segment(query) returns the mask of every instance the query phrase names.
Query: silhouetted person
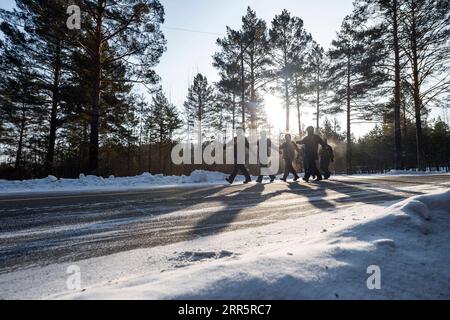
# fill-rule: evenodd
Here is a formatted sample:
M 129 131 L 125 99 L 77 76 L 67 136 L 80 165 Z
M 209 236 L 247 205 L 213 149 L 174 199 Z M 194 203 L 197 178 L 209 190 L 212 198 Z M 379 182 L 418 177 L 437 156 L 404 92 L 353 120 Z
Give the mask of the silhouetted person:
M 258 160 L 260 164 L 260 170 L 261 172 L 261 168 L 268 168 L 268 164 L 261 164 L 260 159 L 260 145 L 262 145 L 261 140 L 260 139 L 258 142 Z M 268 139 L 267 140 L 267 156 L 270 157 L 271 155 L 271 149 L 272 143 L 270 138 Z M 257 183 L 262 183 L 264 176 L 263 176 L 260 171 L 260 174 L 257 180 Z M 275 175 L 271 175 L 269 176 L 271 184 L 276 178 L 276 176 Z
M 308 135 L 302 140 L 297 142 L 297 144 L 305 146 L 305 174 L 304 181 L 309 182 L 310 176 L 317 176 L 316 181 L 320 181 L 323 179 L 321 174 L 317 167 L 316 162 L 318 159 L 318 146 L 320 145 L 325 148 L 326 146 L 324 142 L 318 135 L 314 134 L 314 127 L 308 127 L 307 130 Z
M 327 180 L 331 177 L 331 173 L 329 169 L 330 163 L 335 161 L 334 160 L 334 153 L 332 147 L 327 143 L 327 139 L 324 139 L 325 147 L 322 146 L 319 153 L 319 157 L 320 169 L 324 174 L 324 179 Z
M 308 167 L 308 163 L 307 159 L 305 155 L 305 151 L 304 148 L 302 148 L 300 149 L 299 150 L 298 160 L 301 164 L 302 162 L 302 168 L 305 173 L 306 173 L 307 167 Z M 316 179 L 316 176 L 314 175 L 312 175 L 311 178 Z
M 284 175 L 282 179 L 281 180 L 285 182 L 286 182 L 289 175 L 291 172 L 294 176 L 294 181 L 298 181 L 299 177 L 292 164 L 295 158 L 295 152 L 298 148 L 292 140 L 291 135 L 287 134 L 285 137 L 285 141 L 280 147 L 280 152 L 282 151 L 284 161 L 285 165 L 284 170 Z
M 244 184 L 248 184 L 251 180 L 250 174 L 245 166 L 245 164 L 239 164 L 238 161 L 238 137 L 242 138 L 241 137 L 243 134 L 242 130 L 237 130 L 237 134 L 238 136 L 233 139 L 234 151 L 234 166 L 233 171 L 229 178 L 225 180 L 231 184 L 233 184 L 234 180 L 240 171 L 244 175 L 246 180 L 245 179 Z M 249 144 L 248 140 L 244 136 L 245 142 L 245 146 L 244 150 L 248 150 L 249 148 Z M 244 160 L 245 158 L 245 153 L 244 155 Z

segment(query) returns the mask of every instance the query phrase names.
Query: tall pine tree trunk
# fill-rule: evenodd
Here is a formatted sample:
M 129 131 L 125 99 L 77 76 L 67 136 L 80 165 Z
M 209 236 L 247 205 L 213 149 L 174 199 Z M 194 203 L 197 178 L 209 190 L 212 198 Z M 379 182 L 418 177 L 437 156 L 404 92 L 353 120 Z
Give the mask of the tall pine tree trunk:
M 20 166 L 22 158 L 23 146 L 24 132 L 25 134 L 26 116 L 25 105 L 23 102 L 22 107 L 22 111 L 20 123 L 19 136 L 18 146 L 16 154 L 15 169 L 18 169 Z
M 319 65 L 317 69 L 316 82 L 316 128 L 318 135 L 320 132 L 320 67 Z
M 296 74 L 295 79 L 295 84 L 297 89 L 296 92 L 296 99 L 297 115 L 299 135 L 300 137 L 302 134 L 301 115 L 301 107 L 300 96 L 298 91 L 298 87 L 299 83 L 298 82 L 298 78 Z
M 79 152 L 80 166 L 83 172 L 86 170 L 87 158 L 87 148 L 89 139 L 87 126 L 88 126 L 87 122 L 83 120 L 82 125 L 82 130 L 81 135 L 82 133 L 82 144 L 81 144 Z
M 91 174 L 98 174 L 99 141 L 99 126 L 100 110 L 101 88 L 101 68 L 102 40 L 102 25 L 104 9 L 104 0 L 98 0 L 97 5 L 97 20 L 94 59 L 94 69 L 93 104 L 91 114 L 90 150 L 89 155 L 89 170 Z
M 417 166 L 419 170 L 424 170 L 423 157 L 423 140 L 422 121 L 421 117 L 422 103 L 420 95 L 419 68 L 418 63 L 417 46 L 416 13 L 413 7 L 412 18 L 412 32 L 411 36 L 412 52 L 413 78 L 414 83 L 413 86 L 413 91 L 414 105 L 416 128 L 416 150 Z
M 404 169 L 403 150 L 402 142 L 401 125 L 401 81 L 400 50 L 398 34 L 398 0 L 393 0 L 392 8 L 393 12 L 393 39 L 395 59 L 395 101 L 394 110 L 395 144 L 396 160 L 395 165 L 397 170 L 401 170 Z
M 59 88 L 60 84 L 61 64 L 61 46 L 59 41 L 56 46 L 56 50 L 54 70 L 53 75 L 52 98 L 52 102 L 50 122 L 50 127 L 48 147 L 45 163 L 45 168 L 48 175 L 52 173 L 54 158 L 55 147 L 57 126 L 57 115 L 59 102 Z
M 421 104 L 420 91 L 418 81 L 417 69 L 414 73 L 414 105 L 415 111 L 416 133 L 416 148 L 417 146 L 416 152 L 417 166 L 420 170 L 424 170 L 423 157 L 423 133 L 422 128 L 421 109 L 422 105 Z M 415 63 L 415 70 L 417 67 L 417 63 Z
M 234 137 L 236 133 L 236 94 L 233 92 L 232 113 L 232 137 Z
M 406 103 L 403 102 L 402 105 L 402 113 L 403 119 L 402 123 L 403 137 L 407 137 L 408 132 L 407 131 L 407 118 Z M 404 154 L 406 151 L 406 145 L 405 143 Z
M 138 159 L 138 163 L 137 167 L 138 171 L 141 171 L 142 167 L 143 167 L 142 162 L 143 151 L 142 144 L 142 137 L 140 136 L 139 140 L 139 144 Z
M 351 64 L 350 57 L 348 57 L 347 62 L 347 145 L 346 158 L 347 174 L 352 174 L 352 151 L 351 130 L 351 72 L 350 67 L 351 69 Z
M 250 111 L 250 117 L 251 129 L 256 129 L 256 96 L 255 83 L 254 58 L 252 54 L 250 57 L 250 98 L 251 102 Z
M 159 151 L 158 149 L 159 157 L 159 164 L 160 172 L 163 174 L 165 174 L 164 169 L 162 153 L 163 145 L 163 133 L 161 128 L 159 131 Z
M 144 170 L 143 169 L 143 160 L 142 162 L 143 154 L 143 124 L 142 115 L 140 119 L 139 138 L 139 142 L 138 161 L 138 171 Z M 141 107 L 141 116 L 143 113 L 143 111 Z
M 149 135 L 148 152 L 148 172 L 151 173 L 152 165 L 152 142 L 150 137 Z
M 288 65 L 287 60 L 287 50 L 285 50 L 284 53 L 284 64 L 285 68 L 284 81 L 285 97 L 286 115 L 286 132 L 287 134 L 290 130 L 290 105 L 289 86 L 287 70 Z
M 245 133 L 245 107 L 245 79 L 244 60 L 244 51 L 243 42 L 242 38 L 240 42 L 241 56 L 240 54 L 241 62 L 241 97 L 242 117 L 242 128 Z
M 284 83 L 285 91 L 285 96 L 286 114 L 286 132 L 288 133 L 290 130 L 290 110 L 289 93 L 288 80 L 286 75 Z
M 132 175 L 131 170 L 131 143 L 129 138 L 128 137 L 127 146 L 127 175 Z

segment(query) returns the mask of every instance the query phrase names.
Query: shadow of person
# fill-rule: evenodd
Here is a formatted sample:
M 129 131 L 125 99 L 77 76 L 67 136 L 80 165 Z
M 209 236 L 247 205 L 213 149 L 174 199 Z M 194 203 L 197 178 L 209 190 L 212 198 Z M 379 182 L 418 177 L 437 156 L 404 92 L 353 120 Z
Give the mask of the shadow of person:
M 387 215 L 378 219 L 371 220 L 332 233 L 322 242 L 326 248 L 325 253 L 313 258 L 295 254 L 295 248 L 289 246 L 289 241 L 280 244 L 276 251 L 272 245 L 268 252 L 275 252 L 273 256 L 269 256 L 270 266 L 261 265 L 265 272 L 251 272 L 259 265 L 251 259 L 239 261 L 236 268 L 231 268 L 225 277 L 219 273 L 213 273 L 201 290 L 186 290 L 173 298 L 176 299 L 198 300 L 207 299 L 239 299 L 243 300 L 256 299 L 290 300 L 295 299 L 413 299 L 449 299 L 447 263 L 448 259 L 442 257 L 442 252 L 450 252 L 450 241 L 441 242 L 441 237 L 432 237 L 422 234 L 417 226 L 405 216 Z M 382 273 L 382 290 L 368 290 L 369 266 L 378 266 Z M 433 234 L 446 235 L 449 215 L 438 215 L 432 225 Z M 278 251 L 287 252 L 294 251 L 293 258 L 278 253 Z M 423 290 L 417 290 L 417 285 L 409 286 L 418 281 L 423 285 Z M 318 277 L 310 277 L 311 270 L 315 270 L 321 275 Z M 440 246 L 439 250 L 434 250 Z
M 296 194 L 302 197 L 306 197 L 309 203 L 314 207 L 318 209 L 326 209 L 333 210 L 337 208 L 334 203 L 327 199 L 326 187 L 320 184 L 306 184 L 292 183 L 288 183 L 288 192 Z
M 253 184 L 255 185 L 250 185 L 244 189 L 235 190 L 228 194 L 227 201 L 221 201 L 222 207 L 220 210 L 209 215 L 197 222 L 192 231 L 192 234 L 199 236 L 204 236 L 225 231 L 226 230 L 233 230 L 232 224 L 237 220 L 239 215 L 246 209 L 254 207 L 260 203 L 265 201 L 273 195 L 271 194 L 262 195 L 265 189 L 265 184 Z
M 422 194 L 422 193 L 406 189 L 400 189 L 388 186 L 380 186 L 380 188 L 368 182 L 367 183 L 355 181 L 348 182 L 338 181 L 322 181 L 321 183 L 322 187 L 340 194 L 347 195 L 344 197 L 339 197 L 334 201 L 341 204 L 349 203 L 359 204 L 357 203 L 372 204 L 402 200 L 414 196 Z

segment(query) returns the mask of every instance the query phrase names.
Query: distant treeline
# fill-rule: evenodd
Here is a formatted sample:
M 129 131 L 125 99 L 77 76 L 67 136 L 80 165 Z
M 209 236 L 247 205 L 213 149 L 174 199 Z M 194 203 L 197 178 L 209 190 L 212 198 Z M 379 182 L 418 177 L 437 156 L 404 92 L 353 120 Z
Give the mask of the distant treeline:
M 263 20 L 250 7 L 243 18 L 241 30 L 226 27 L 226 36 L 217 40 L 218 50 L 211 59 L 221 78 L 217 83 L 210 83 L 202 73 L 195 76 L 183 106 L 174 106 L 161 90 L 159 77 L 154 70 L 166 49 L 166 41 L 160 27 L 164 22 L 164 9 L 158 0 L 111 1 L 107 0 L 86 1 L 74 0 L 69 4 L 79 6 L 81 14 L 81 29 L 68 29 L 67 0 L 17 0 L 14 11 L 0 10 L 0 178 L 22 178 L 41 177 L 51 174 L 63 177 L 75 177 L 82 173 L 104 175 L 130 175 L 142 173 L 187 174 L 196 167 L 175 167 L 170 160 L 170 149 L 179 141 L 189 140 L 194 135 L 194 124 L 199 125 L 205 142 L 222 137 L 231 139 L 237 127 L 271 130 L 264 108 L 264 97 L 275 94 L 283 99 L 279 110 L 286 115 L 285 131 L 300 136 L 305 132 L 305 113 L 313 111 L 316 129 L 334 144 L 337 153 L 335 172 L 378 172 L 391 169 L 448 167 L 450 143 L 448 119 L 430 119 L 430 108 L 446 108 L 449 104 L 450 80 L 450 2 L 434 0 L 356 0 L 352 13 L 345 18 L 329 50 L 325 51 L 305 28 L 303 20 L 284 10 L 269 23 Z M 355 123 L 378 123 L 373 132 L 356 140 L 351 130 Z M 346 119 L 342 129 L 337 121 L 327 121 L 343 113 Z M 228 170 L 218 166 L 207 169 Z

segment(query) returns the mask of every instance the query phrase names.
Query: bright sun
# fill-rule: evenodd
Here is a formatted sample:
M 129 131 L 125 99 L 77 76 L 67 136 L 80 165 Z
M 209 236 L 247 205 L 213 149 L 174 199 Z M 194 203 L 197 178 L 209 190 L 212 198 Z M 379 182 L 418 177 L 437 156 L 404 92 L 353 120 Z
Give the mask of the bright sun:
M 267 115 L 269 123 L 273 126 L 273 133 L 276 134 L 281 133 L 285 133 L 286 125 L 286 114 L 283 101 L 282 99 L 276 96 L 272 95 L 267 95 L 264 97 L 265 101 L 265 108 Z M 298 134 L 298 124 L 297 111 L 294 105 L 291 105 L 290 116 L 290 123 L 291 133 Z M 302 112 L 302 127 L 305 128 L 304 126 L 315 125 L 314 120 L 309 112 Z
M 281 99 L 275 96 L 271 95 L 267 95 L 264 97 L 265 101 L 265 108 L 267 115 L 268 120 L 271 126 L 273 126 L 273 133 L 278 133 L 284 131 L 285 127 L 285 117 L 286 119 L 285 111 L 283 107 L 283 104 Z
M 268 120 L 272 128 L 272 133 L 275 134 L 285 133 L 286 125 L 286 114 L 283 99 L 273 95 L 268 94 L 264 96 L 265 102 L 265 108 Z M 302 127 L 304 132 L 306 127 L 311 126 L 316 127 L 316 121 L 314 111 L 316 109 L 304 104 L 302 111 Z M 370 132 L 375 125 L 371 123 L 364 123 L 356 122 L 352 124 L 352 132 L 356 137 L 360 137 Z M 297 111 L 294 103 L 291 105 L 290 120 L 290 133 L 294 134 L 298 134 L 298 128 Z M 336 118 L 341 125 L 341 131 L 343 133 L 346 122 L 345 114 L 340 114 L 335 116 L 322 114 L 321 119 L 321 123 L 322 125 L 325 118 L 331 119 Z

